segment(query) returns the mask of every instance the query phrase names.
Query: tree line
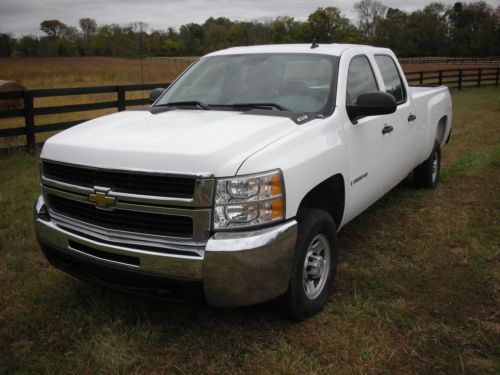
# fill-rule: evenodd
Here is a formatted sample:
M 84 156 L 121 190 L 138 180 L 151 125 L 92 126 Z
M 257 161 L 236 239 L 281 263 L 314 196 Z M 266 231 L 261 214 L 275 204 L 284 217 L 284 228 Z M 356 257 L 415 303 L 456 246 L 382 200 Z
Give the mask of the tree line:
M 174 29 L 147 31 L 148 25 L 142 22 L 134 22 L 124 26 L 113 24 L 99 26 L 93 18 L 80 18 L 78 27 L 69 26 L 58 20 L 44 20 L 40 25 L 43 36 L 26 35 L 16 38 L 4 33 L 0 35 L 0 56 L 105 56 L 128 57 L 151 56 L 197 56 L 216 50 L 234 46 L 277 43 L 309 43 L 315 40 L 319 43 L 345 43 L 368 44 L 392 48 L 400 57 L 425 56 L 500 56 L 500 6 L 494 8 L 484 1 L 472 2 L 457 2 L 451 7 L 435 1 L 421 9 L 411 12 L 385 6 L 382 2 L 375 0 L 362 0 L 354 3 L 355 20 L 351 21 L 335 7 L 318 8 L 308 16 L 306 21 L 299 21 L 292 17 L 284 16 L 248 21 L 233 21 L 224 17 L 210 17 L 203 24 L 191 23 L 182 25 L 178 30 Z

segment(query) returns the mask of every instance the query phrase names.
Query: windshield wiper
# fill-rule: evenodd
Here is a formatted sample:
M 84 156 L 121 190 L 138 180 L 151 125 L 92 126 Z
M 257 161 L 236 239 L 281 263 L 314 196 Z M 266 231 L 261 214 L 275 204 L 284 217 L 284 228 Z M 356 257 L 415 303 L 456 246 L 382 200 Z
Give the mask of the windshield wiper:
M 166 107 L 173 106 L 171 107 L 182 106 L 191 106 L 198 107 L 205 110 L 211 110 L 212 108 L 207 104 L 203 102 L 197 101 L 177 101 L 179 102 L 175 102 L 163 103 L 155 105 L 155 107 Z
M 245 108 L 251 108 L 268 109 L 273 108 L 277 109 L 281 111 L 290 111 L 289 109 L 280 105 L 276 103 L 270 103 L 264 102 L 262 103 L 239 103 L 219 105 L 219 104 L 216 106 L 223 107 Z

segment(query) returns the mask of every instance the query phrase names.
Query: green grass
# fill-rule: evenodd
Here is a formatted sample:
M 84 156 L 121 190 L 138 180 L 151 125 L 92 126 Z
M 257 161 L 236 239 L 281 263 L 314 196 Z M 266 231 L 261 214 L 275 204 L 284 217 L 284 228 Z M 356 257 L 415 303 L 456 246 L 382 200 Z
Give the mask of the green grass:
M 111 373 L 298 373 L 396 373 L 499 373 L 500 366 L 500 90 L 483 88 L 453 91 L 454 119 L 451 143 L 443 149 L 442 183 L 435 191 L 418 191 L 405 182 L 344 228 L 339 237 L 341 249 L 336 292 L 323 312 L 300 324 L 284 321 L 274 315 L 268 305 L 234 309 L 211 309 L 207 307 L 164 303 L 108 291 L 76 280 L 50 267 L 37 249 L 32 230 L 32 203 L 39 190 L 37 156 L 15 154 L 0 158 L 0 319 L 0 373 Z

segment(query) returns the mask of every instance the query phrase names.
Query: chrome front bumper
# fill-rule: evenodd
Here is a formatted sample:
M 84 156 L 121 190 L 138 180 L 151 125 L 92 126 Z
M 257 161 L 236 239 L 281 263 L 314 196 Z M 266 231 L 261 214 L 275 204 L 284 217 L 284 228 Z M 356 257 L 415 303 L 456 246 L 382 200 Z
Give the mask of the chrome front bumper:
M 127 270 L 146 275 L 160 276 L 172 279 L 202 281 L 205 298 L 210 305 L 220 307 L 251 305 L 270 300 L 284 293 L 287 289 L 291 272 L 297 235 L 297 224 L 294 219 L 268 228 L 251 231 L 233 232 L 219 232 L 210 237 L 204 248 L 200 252 L 200 247 L 193 248 L 193 256 L 153 251 L 131 245 L 114 244 L 108 241 L 102 241 L 98 238 L 90 237 L 62 228 L 45 214 L 46 210 L 42 195 L 35 204 L 35 227 L 37 238 L 41 245 L 52 247 L 63 253 L 106 266 Z M 135 259 L 130 263 L 128 259 Z

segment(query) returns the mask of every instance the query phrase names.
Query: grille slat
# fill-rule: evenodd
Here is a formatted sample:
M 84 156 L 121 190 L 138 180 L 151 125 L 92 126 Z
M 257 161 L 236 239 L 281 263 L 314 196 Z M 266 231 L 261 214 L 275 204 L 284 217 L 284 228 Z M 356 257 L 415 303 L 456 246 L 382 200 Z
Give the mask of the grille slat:
M 62 215 L 91 224 L 110 229 L 149 234 L 190 238 L 193 234 L 193 225 L 192 218 L 184 216 L 175 216 L 162 214 L 116 209 L 110 211 L 99 209 L 94 205 L 76 201 L 50 194 L 47 196 L 49 208 Z
M 106 187 L 116 191 L 132 194 L 157 196 L 166 197 L 192 198 L 194 194 L 195 182 L 195 178 L 185 177 L 179 177 L 149 174 L 143 174 L 131 172 L 121 172 L 92 169 L 76 166 L 72 166 L 44 161 L 42 164 L 42 174 L 47 178 L 65 183 L 91 188 L 98 186 Z

